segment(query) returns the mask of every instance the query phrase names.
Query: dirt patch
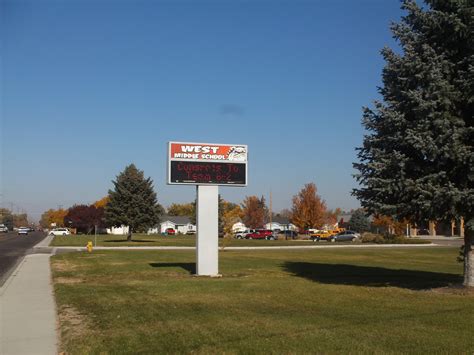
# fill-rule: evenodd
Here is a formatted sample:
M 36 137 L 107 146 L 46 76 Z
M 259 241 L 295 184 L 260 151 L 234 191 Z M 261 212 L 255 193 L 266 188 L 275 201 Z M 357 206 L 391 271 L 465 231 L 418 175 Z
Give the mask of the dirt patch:
M 76 269 L 76 266 L 71 263 L 68 262 L 63 260 L 59 261 L 60 260 L 56 260 L 52 262 L 52 264 L 53 270 L 57 272 L 67 272 Z
M 54 281 L 59 284 L 75 284 L 84 282 L 84 279 L 79 278 L 65 277 L 56 277 Z
M 128 262 L 109 262 L 108 261 L 107 266 L 121 266 L 131 264 Z
M 461 285 L 454 285 L 450 286 L 431 289 L 431 292 L 439 293 L 444 294 L 458 295 L 469 296 L 474 296 L 474 288 L 467 288 Z
M 60 307 L 58 313 L 59 325 L 61 336 L 60 342 L 62 347 L 74 338 L 80 337 L 84 337 L 91 333 L 89 323 L 85 315 L 81 314 L 77 309 L 71 306 L 66 305 Z

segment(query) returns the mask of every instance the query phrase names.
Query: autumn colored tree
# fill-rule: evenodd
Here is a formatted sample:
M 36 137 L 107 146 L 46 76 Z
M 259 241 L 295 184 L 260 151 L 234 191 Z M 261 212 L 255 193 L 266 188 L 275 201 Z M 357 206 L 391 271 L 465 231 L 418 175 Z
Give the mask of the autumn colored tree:
M 191 216 L 195 214 L 195 206 L 191 203 L 186 203 L 182 204 L 176 203 L 172 203 L 168 208 L 167 213 L 168 215 L 173 216 Z
M 224 216 L 228 211 L 232 210 L 238 206 L 241 209 L 237 204 L 227 201 L 222 198 L 220 194 L 219 193 L 218 200 L 218 225 L 219 235 L 221 235 L 225 233 L 224 228 L 225 230 L 225 225 Z
M 374 216 L 372 223 L 375 226 L 384 228 L 388 234 L 395 235 L 400 235 L 404 234 L 406 226 L 409 222 L 405 219 L 401 221 L 396 220 L 390 216 L 380 215 L 380 214 Z
M 99 200 L 95 202 L 94 202 L 93 206 L 95 206 L 97 208 L 105 208 L 105 207 L 109 201 L 110 201 L 109 196 L 105 196 Z
M 304 187 L 298 194 L 294 196 L 292 202 L 293 202 L 291 218 L 292 222 L 299 228 L 305 230 L 305 229 L 319 227 L 323 225 L 325 221 L 327 208 L 325 202 L 317 193 L 317 189 L 315 183 L 307 183 Z
M 49 209 L 42 214 L 40 221 L 40 225 L 44 228 L 51 228 L 51 224 L 53 224 L 53 223 L 58 227 L 63 227 L 64 225 L 64 218 L 66 215 L 68 211 L 63 209 L 53 210 L 55 209 Z
M 264 225 L 265 219 L 268 214 L 268 211 L 266 206 L 264 197 L 259 198 L 256 196 L 247 196 L 241 205 L 242 209 L 242 218 L 245 225 L 250 228 L 260 228 Z
M 222 248 L 224 249 L 234 236 L 233 229 L 233 225 L 241 220 L 243 213 L 242 208 L 238 205 L 229 202 L 223 212 L 221 219 L 222 228 L 224 239 L 222 243 Z
M 329 209 L 326 211 L 324 219 L 324 223 L 329 225 L 333 225 L 337 223 L 338 223 L 338 217 L 342 212 L 343 211 L 339 208 L 337 208 L 333 210 Z
M 97 208 L 94 204 L 89 206 L 85 205 L 74 205 L 73 207 L 69 208 L 65 217 L 64 216 L 64 221 L 67 226 L 70 227 L 76 228 L 78 232 L 83 232 L 89 234 L 94 230 L 95 226 L 100 227 L 104 226 L 104 208 L 102 207 Z

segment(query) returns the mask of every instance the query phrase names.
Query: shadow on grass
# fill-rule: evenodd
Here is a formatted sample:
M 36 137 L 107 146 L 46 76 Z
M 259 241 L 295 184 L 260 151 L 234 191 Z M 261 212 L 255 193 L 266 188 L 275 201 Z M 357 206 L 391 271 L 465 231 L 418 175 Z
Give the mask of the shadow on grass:
M 152 267 L 157 268 L 174 268 L 179 267 L 187 271 L 192 274 L 195 274 L 195 263 L 168 263 L 165 262 L 161 263 L 152 263 L 148 264 Z
M 119 239 L 115 240 L 103 240 L 104 243 L 125 243 L 129 242 L 144 243 L 152 243 L 157 241 L 151 240 L 133 239 L 130 241 L 129 241 L 126 239 Z
M 300 262 L 286 262 L 283 266 L 284 269 L 296 276 L 301 277 L 324 284 L 349 285 L 373 287 L 385 287 L 390 286 L 404 288 L 414 290 L 422 290 L 447 286 L 453 284 L 458 284 L 462 282 L 462 277 L 459 275 L 446 273 L 412 270 L 398 269 L 391 269 L 379 267 L 362 266 L 343 264 L 331 264 Z

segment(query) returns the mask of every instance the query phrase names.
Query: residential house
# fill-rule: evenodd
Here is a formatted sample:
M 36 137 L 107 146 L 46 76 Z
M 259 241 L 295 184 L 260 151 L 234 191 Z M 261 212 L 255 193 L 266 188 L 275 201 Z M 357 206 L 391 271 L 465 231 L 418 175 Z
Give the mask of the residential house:
M 186 234 L 189 232 L 196 232 L 196 225 L 192 223 L 190 217 L 186 216 L 168 216 L 166 215 L 161 217 L 161 223 L 157 226 L 148 230 L 147 234 L 158 234 L 165 233 L 166 230 L 170 228 L 174 229 L 178 233 Z
M 290 222 L 289 218 L 278 216 L 277 216 L 273 218 L 271 223 L 267 222 L 264 226 L 265 229 L 285 231 L 283 230 L 291 230 L 296 231 L 298 230 L 297 226 Z
M 107 228 L 106 230 L 107 234 L 118 235 L 127 235 L 129 231 L 129 227 L 127 226 L 123 226 L 123 225 L 119 227 L 115 227 Z

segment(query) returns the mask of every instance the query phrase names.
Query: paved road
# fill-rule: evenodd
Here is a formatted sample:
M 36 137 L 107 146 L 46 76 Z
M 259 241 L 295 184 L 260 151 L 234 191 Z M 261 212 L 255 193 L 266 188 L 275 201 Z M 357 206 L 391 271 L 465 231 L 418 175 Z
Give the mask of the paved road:
M 23 257 L 31 252 L 31 248 L 43 239 L 46 235 L 42 232 L 31 232 L 26 236 L 19 236 L 14 232 L 9 232 L 8 234 L 0 233 L 0 287 L 5 282 L 13 268 L 20 262 Z
M 464 244 L 464 240 L 460 238 L 451 238 L 448 237 L 444 238 L 436 238 L 438 239 L 423 238 L 421 239 L 426 239 L 431 241 L 433 243 L 442 246 L 455 247 L 459 247 L 459 248 Z

